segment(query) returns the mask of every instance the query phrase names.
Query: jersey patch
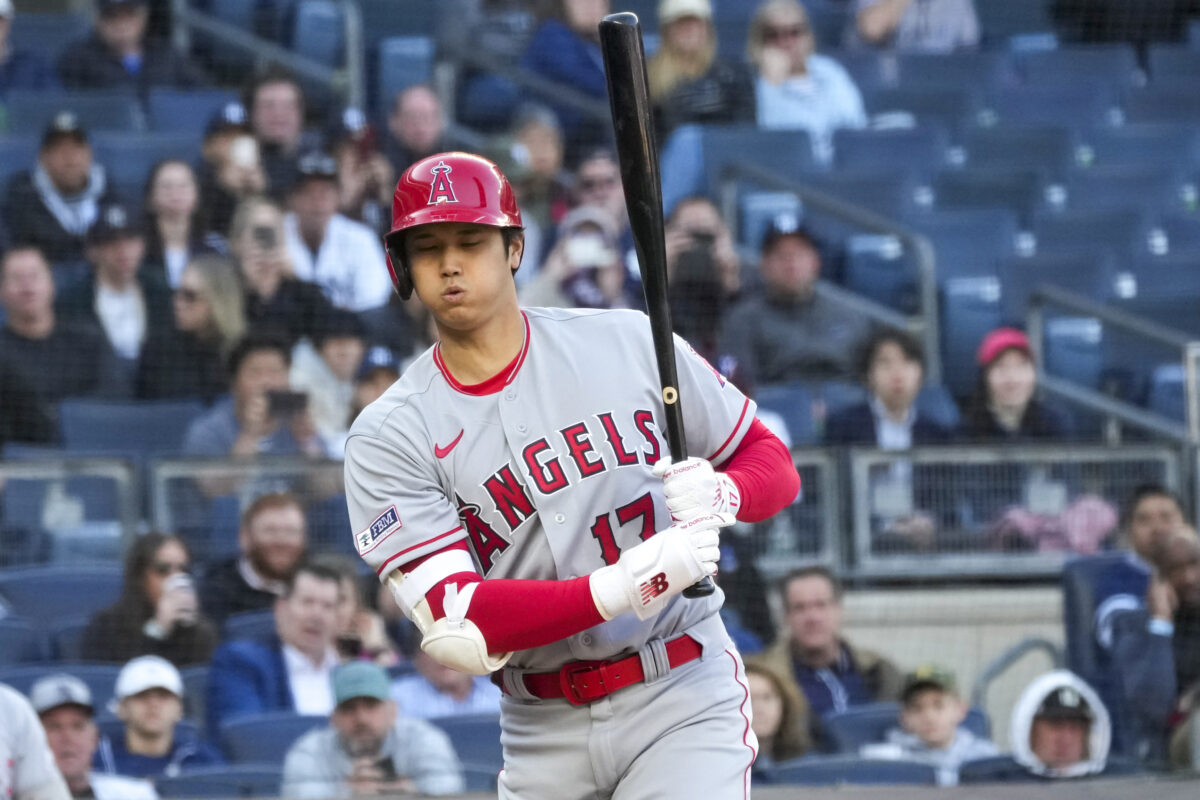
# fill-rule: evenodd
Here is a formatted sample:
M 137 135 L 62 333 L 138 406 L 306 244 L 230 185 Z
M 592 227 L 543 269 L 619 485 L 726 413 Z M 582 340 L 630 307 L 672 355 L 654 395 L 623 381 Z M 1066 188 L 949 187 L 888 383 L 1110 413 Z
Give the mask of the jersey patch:
M 355 540 L 358 553 L 362 555 L 372 550 L 379 545 L 384 538 L 395 530 L 404 527 L 394 505 L 373 520 L 367 528 L 356 535 Z

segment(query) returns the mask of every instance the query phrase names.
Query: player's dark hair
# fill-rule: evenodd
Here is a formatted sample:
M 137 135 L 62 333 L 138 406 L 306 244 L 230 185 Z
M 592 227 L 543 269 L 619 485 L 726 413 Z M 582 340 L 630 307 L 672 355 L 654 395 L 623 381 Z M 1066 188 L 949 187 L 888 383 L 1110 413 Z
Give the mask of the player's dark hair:
M 816 577 L 825 579 L 831 586 L 835 601 L 840 603 L 843 593 L 843 586 L 840 580 L 830 567 L 822 565 L 810 565 L 791 570 L 780 579 L 778 585 L 779 595 L 785 609 L 786 609 L 788 587 L 794 582 L 803 579 Z
M 903 331 L 895 328 L 884 327 L 875 330 L 869 337 L 860 350 L 858 364 L 858 372 L 865 383 L 873 363 L 880 349 L 886 344 L 894 344 L 900 349 L 906 360 L 915 362 L 924 370 L 926 365 L 923 352 L 920 345 L 914 337 Z
M 1121 521 L 1121 529 L 1127 529 L 1135 510 L 1144 500 L 1154 497 L 1161 497 L 1172 501 L 1182 513 L 1183 509 L 1182 501 L 1179 495 L 1160 483 L 1154 482 L 1144 482 L 1134 487 L 1127 498 L 1122 510 Z
M 291 352 L 286 341 L 280 335 L 270 331 L 253 331 L 245 336 L 233 347 L 228 358 L 228 372 L 231 377 L 236 376 L 242 364 L 250 355 L 262 351 L 274 351 L 280 354 L 286 365 L 290 367 L 291 361 Z
M 266 69 L 253 76 L 243 89 L 242 104 L 249 116 L 253 116 L 254 103 L 261 88 L 267 85 L 283 83 L 291 85 L 296 91 L 299 100 L 301 115 L 304 116 L 307 110 L 305 94 L 302 86 L 293 73 L 278 65 L 271 65 Z
M 291 598 L 300 576 L 306 574 L 320 581 L 331 582 L 340 587 L 341 577 L 340 572 L 329 565 L 313 561 L 306 560 L 300 562 L 290 577 L 286 580 L 283 598 Z
M 298 498 L 287 492 L 269 492 L 257 496 L 242 513 L 240 521 L 241 527 L 249 527 L 257 516 L 264 511 L 280 508 L 297 508 L 303 515 L 304 511 L 303 506 Z

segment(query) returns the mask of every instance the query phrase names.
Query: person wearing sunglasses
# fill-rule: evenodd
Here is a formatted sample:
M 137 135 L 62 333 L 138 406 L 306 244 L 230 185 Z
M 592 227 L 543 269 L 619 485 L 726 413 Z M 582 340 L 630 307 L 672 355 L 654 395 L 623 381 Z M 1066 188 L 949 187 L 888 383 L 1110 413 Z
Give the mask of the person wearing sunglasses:
M 980 28 L 973 0 L 855 0 L 853 14 L 845 35 L 845 44 L 848 48 L 890 50 L 905 52 L 946 53 L 954 50 L 975 48 L 979 44 Z
M 98 612 L 90 621 L 82 636 L 79 656 L 85 660 L 123 663 L 142 655 L 160 655 L 177 667 L 205 662 L 211 655 L 218 640 L 216 628 L 201 612 L 194 584 L 191 578 L 191 559 L 185 543 L 176 536 L 152 531 L 137 538 L 126 553 L 123 590 L 115 604 Z
M 759 6 L 752 19 L 748 35 L 747 55 L 757 72 L 755 87 L 758 125 L 763 128 L 804 130 L 809 134 L 814 157 L 822 163 L 831 162 L 833 153 L 832 140 L 834 131 L 840 128 L 862 128 L 868 123 L 862 96 L 848 72 L 835 59 L 816 53 L 817 42 L 804 7 L 794 0 L 768 0 Z

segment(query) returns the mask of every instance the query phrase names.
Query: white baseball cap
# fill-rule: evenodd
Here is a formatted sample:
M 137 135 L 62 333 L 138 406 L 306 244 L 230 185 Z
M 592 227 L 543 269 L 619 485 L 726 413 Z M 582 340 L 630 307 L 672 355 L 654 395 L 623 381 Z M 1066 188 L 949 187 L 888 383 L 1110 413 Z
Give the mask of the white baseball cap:
M 0 17 L 11 19 L 14 15 L 15 9 L 12 0 L 0 0 Z
M 30 690 L 30 701 L 36 712 L 40 714 L 65 705 L 74 705 L 86 708 L 90 714 L 94 709 L 92 695 L 87 685 L 80 678 L 64 673 L 50 675 L 40 679 L 33 684 Z M 1 4 L 8 0 L 0 0 Z
M 149 655 L 136 658 L 128 662 L 121 670 L 116 681 L 115 696 L 118 701 L 151 689 L 158 688 L 166 689 L 182 699 L 184 691 L 180 673 L 170 662 L 158 656 Z
M 658 9 L 658 16 L 660 25 L 664 25 L 683 17 L 692 16 L 707 20 L 712 18 L 712 10 L 709 0 L 661 0 Z

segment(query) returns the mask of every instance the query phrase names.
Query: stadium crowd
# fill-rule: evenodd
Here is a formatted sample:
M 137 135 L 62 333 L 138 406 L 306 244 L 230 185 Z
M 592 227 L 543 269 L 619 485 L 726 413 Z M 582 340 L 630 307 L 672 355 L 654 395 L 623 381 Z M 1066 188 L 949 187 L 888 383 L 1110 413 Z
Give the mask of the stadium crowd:
M 75 398 L 197 402 L 178 454 L 224 460 L 232 471 L 209 470 L 179 488 L 179 530 L 139 533 L 125 552 L 120 595 L 90 615 L 77 633 L 74 660 L 120 668 L 107 688 L 48 665 L 18 696 L 0 685 L 0 788 L 19 798 L 152 798 L 174 778 L 270 761 L 287 798 L 372 793 L 457 794 L 488 770 L 441 721 L 487 719 L 498 713 L 501 692 L 493 683 L 450 671 L 421 654 L 399 609 L 354 557 L 349 530 L 335 543 L 311 498 L 342 499 L 318 477 L 287 485 L 247 480 L 240 468 L 260 457 L 289 456 L 317 463 L 340 459 L 350 424 L 433 340 L 424 309 L 393 293 L 380 236 L 388 231 L 395 178 L 415 159 L 461 146 L 492 156 L 512 179 L 526 225 L 525 258 L 515 277 L 524 305 L 642 309 L 642 286 L 616 158 L 608 132 L 555 99 L 515 101 L 510 116 L 468 136 L 433 85 L 409 85 L 370 109 L 342 108 L 279 65 L 231 78 L 162 35 L 166 5 L 145 0 L 94 0 L 94 27 L 53 62 L 10 35 L 18 9 L 0 0 L 0 98 L 30 91 L 122 90 L 146 102 L 154 89 L 224 88 L 241 98 L 212 108 L 195 144 L 150 163 L 142 184 L 104 156 L 84 114 L 65 104 L 39 130 L 35 157 L 11 170 L 0 202 L 0 435 L 5 457 L 62 446 L 61 403 Z M 1004 519 L 1014 549 L 1120 553 L 1096 579 L 1091 642 L 1102 665 L 1088 678 L 1059 669 L 1031 683 L 1012 709 L 1011 742 L 998 749 L 952 672 L 934 662 L 907 670 L 841 635 L 843 580 L 827 566 L 803 567 L 769 588 L 759 574 L 721 567 L 729 605 L 722 615 L 748 660 L 761 781 L 785 781 L 776 768 L 815 753 L 922 763 L 936 782 L 1051 779 L 1197 766 L 1196 694 L 1200 689 L 1200 546 L 1181 499 L 1164 486 L 1146 483 L 1128 496 L 1103 498 L 1068 545 L 1019 516 Z M 753 242 L 737 236 L 712 195 L 688 191 L 667 199 L 666 248 L 676 331 L 749 395 L 777 385 L 831 382 L 855 386 L 854 402 L 801 409 L 816 430 L 809 444 L 897 451 L 948 444 L 1100 443 L 1102 430 L 1039 392 L 1036 348 L 1018 320 L 1001 320 L 970 344 L 972 388 L 956 393 L 926 385 L 929 355 L 909 332 L 873 323 L 840 294 L 821 291 L 841 265 L 840 246 L 795 213 L 774 214 Z M 814 163 L 833 164 L 838 131 L 871 126 L 861 90 L 836 53 L 944 53 L 976 50 L 987 35 L 971 0 L 844 0 L 847 27 L 839 41 L 821 42 L 804 3 L 764 0 L 747 19 L 745 51 L 731 56 L 709 0 L 660 0 L 649 80 L 660 144 L 690 126 L 736 123 L 800 133 Z M 524 2 L 446 2 L 438 52 L 448 59 L 476 42 L 543 78 L 608 101 L 595 29 L 619 3 L 560 0 L 534 17 Z M 872 485 L 881 495 L 895 478 L 907 482 L 916 501 L 875 529 L 894 551 L 936 551 L 939 530 L 958 524 L 924 501 L 939 477 L 905 462 Z M 269 734 L 230 724 L 273 714 L 305 721 L 289 739 L 250 758 L 238 743 Z M 185 513 L 233 496 L 236 541 L 215 544 Z M 839 739 L 837 715 L 885 704 L 885 723 L 868 742 Z M 45 561 L 11 537 L 0 538 L 0 567 Z M 468 95 L 504 91 L 493 74 L 464 71 Z M 787 419 L 764 408 L 761 418 L 789 443 L 801 445 Z M 930 387 L 945 392 L 948 407 L 922 402 Z M 0 621 L 12 614 L 0 587 Z M 6 755 L 22 772 L 5 776 Z

